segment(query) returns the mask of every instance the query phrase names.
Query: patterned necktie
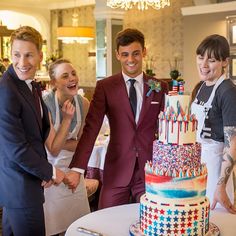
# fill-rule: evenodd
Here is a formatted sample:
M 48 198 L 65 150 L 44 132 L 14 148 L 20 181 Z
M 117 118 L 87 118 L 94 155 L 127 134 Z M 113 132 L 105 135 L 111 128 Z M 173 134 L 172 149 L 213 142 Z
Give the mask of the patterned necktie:
M 133 111 L 134 117 L 136 117 L 137 103 L 137 97 L 136 90 L 134 86 L 134 83 L 137 81 L 134 79 L 129 79 L 130 83 L 129 94 L 129 98 L 131 106 Z
M 32 81 L 31 83 L 32 87 L 32 92 L 34 99 L 35 106 L 40 119 L 41 121 L 41 116 L 42 118 L 41 113 L 40 100 L 40 96 L 39 96 L 36 82 Z

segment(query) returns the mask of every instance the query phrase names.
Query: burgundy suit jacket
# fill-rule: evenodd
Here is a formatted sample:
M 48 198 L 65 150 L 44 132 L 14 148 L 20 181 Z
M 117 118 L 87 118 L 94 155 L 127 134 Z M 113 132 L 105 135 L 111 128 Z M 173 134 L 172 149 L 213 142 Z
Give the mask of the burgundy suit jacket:
M 165 82 L 161 81 L 161 92 L 153 91 L 148 98 L 146 95 L 149 89 L 147 81 L 155 78 L 144 75 L 144 83 L 143 102 L 138 123 L 136 125 L 130 104 L 124 79 L 121 72 L 105 79 L 98 81 L 96 86 L 94 95 L 92 100 L 90 106 L 82 136 L 78 144 L 69 168 L 76 167 L 86 169 L 96 138 L 99 132 L 105 115 L 108 117 L 110 128 L 110 138 L 105 159 L 103 178 L 103 184 L 113 187 L 127 186 L 130 182 L 135 166 L 137 158 L 141 177 L 144 181 L 145 176 L 144 171 L 144 166 L 147 161 L 152 159 L 153 142 L 158 128 L 158 117 L 159 113 L 164 107 L 164 95 L 167 91 L 168 86 Z

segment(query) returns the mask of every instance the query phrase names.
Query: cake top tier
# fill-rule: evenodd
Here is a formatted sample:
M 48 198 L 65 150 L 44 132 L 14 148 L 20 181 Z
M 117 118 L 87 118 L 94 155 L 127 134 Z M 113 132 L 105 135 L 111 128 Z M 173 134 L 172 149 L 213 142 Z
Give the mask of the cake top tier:
M 165 98 L 165 112 L 174 113 L 178 115 L 181 114 L 182 116 L 190 113 L 190 108 L 189 110 L 190 102 L 190 96 L 188 95 L 166 95 Z
M 190 114 L 190 95 L 166 95 L 165 100 L 165 107 L 164 111 L 159 114 L 159 140 L 165 144 L 176 144 L 178 145 L 196 143 L 196 135 L 197 121 L 194 114 Z

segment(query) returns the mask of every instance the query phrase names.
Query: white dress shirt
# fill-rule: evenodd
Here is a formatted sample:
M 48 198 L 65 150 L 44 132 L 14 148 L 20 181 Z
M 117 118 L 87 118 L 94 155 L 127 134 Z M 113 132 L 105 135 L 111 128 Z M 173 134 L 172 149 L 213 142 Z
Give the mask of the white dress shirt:
M 137 107 L 135 121 L 137 125 L 139 118 L 142 106 L 143 98 L 143 72 L 136 77 L 132 78 L 131 78 L 124 73 L 122 72 L 123 77 L 125 81 L 127 92 L 129 96 L 129 93 L 130 83 L 129 79 L 134 79 L 137 81 L 134 83 L 135 91 L 136 89 L 137 99 Z
M 28 79 L 30 80 L 25 80 L 25 82 L 29 88 L 32 93 L 32 84 L 30 83 L 34 80 L 32 80 Z M 53 170 L 53 174 L 52 179 L 55 180 L 56 178 L 56 168 L 52 165 Z M 41 112 L 41 118 L 43 114 L 41 102 L 39 101 Z

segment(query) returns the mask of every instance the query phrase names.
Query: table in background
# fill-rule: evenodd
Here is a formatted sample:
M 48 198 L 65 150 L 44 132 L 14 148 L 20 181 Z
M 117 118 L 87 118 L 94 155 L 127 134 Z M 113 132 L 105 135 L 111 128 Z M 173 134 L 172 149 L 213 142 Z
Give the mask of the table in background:
M 103 123 L 98 136 L 97 138 L 92 152 L 88 163 L 86 178 L 95 179 L 99 180 L 100 184 L 102 184 L 103 177 L 103 173 L 105 158 L 106 153 L 108 144 L 109 142 L 109 135 L 110 131 L 109 122 L 106 116 L 105 115 L 103 122 Z
M 77 232 L 77 227 L 82 227 L 90 229 L 101 233 L 105 236 L 129 236 L 129 229 L 130 225 L 136 222 L 139 218 L 139 204 L 131 204 L 108 208 L 91 213 L 79 219 L 70 225 L 66 232 L 65 236 L 85 236 L 89 234 Z M 236 221 L 236 216 L 226 212 L 224 209 L 215 209 L 217 210 L 211 211 L 210 222 L 214 223 L 218 226 L 220 230 L 221 236 L 236 236 L 236 229 L 235 225 Z
M 100 183 L 102 183 L 103 177 L 103 170 L 104 166 L 105 158 L 107 147 L 107 143 L 102 143 L 104 144 L 95 144 L 91 155 L 89 160 L 87 169 L 86 178 L 95 179 L 99 180 Z

